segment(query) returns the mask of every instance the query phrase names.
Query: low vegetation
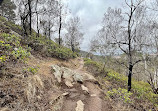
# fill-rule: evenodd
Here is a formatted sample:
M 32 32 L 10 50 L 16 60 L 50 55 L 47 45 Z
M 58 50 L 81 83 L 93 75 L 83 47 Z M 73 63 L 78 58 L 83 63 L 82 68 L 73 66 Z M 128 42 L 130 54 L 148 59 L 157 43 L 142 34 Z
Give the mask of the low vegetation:
M 116 89 L 115 88 L 113 89 L 112 90 L 107 92 L 107 96 L 113 99 L 120 100 L 118 101 L 123 101 L 125 103 L 132 103 L 132 100 L 130 99 L 132 95 L 132 93 L 127 91 L 126 89 L 120 89 L 122 88 Z
M 20 42 L 21 40 L 21 38 L 12 34 L 2 33 L 0 35 L 0 50 L 1 48 L 0 52 L 1 50 L 0 59 L 1 61 L 0 62 L 1 64 L 6 62 L 9 61 L 23 61 L 23 63 L 26 59 L 27 58 L 30 56 L 30 48 L 28 47 L 26 48 L 25 46 L 25 48 L 21 46 Z
M 99 76 L 103 75 L 103 76 L 107 74 L 107 69 L 105 69 L 104 64 L 100 62 L 96 62 L 91 60 L 91 59 L 84 58 L 85 64 L 84 65 L 89 68 L 86 69 L 90 72 L 92 72 L 96 75 L 94 76 L 98 76 L 101 75 Z
M 85 59 L 85 66 L 89 71 L 93 72 L 93 70 L 97 71 L 102 75 L 98 75 L 99 78 L 101 78 L 101 83 L 102 87 L 103 87 L 107 93 L 107 96 L 114 100 L 118 100 L 124 102 L 122 103 L 127 103 L 131 105 L 132 107 L 136 107 L 137 109 L 141 110 L 148 109 L 154 109 L 158 108 L 158 95 L 154 93 L 151 87 L 147 82 L 141 81 L 136 81 L 134 78 L 132 81 L 132 88 L 131 92 L 128 92 L 127 89 L 127 83 L 128 79 L 125 75 L 121 74 L 118 73 L 113 70 L 105 68 L 104 70 L 107 70 L 104 72 L 102 71 L 103 67 L 102 63 L 97 62 L 89 59 Z M 108 81 L 112 84 L 108 86 L 106 84 L 106 81 Z M 137 105 L 133 104 L 136 103 L 137 103 Z M 106 90 L 107 88 L 108 90 L 107 92 Z M 143 108 L 141 109 L 138 108 Z M 99 70 L 96 70 L 97 69 Z M 134 102 L 131 102 L 132 101 Z
M 54 57 L 64 60 L 66 60 L 77 57 L 76 53 L 73 53 L 70 49 L 63 46 L 59 46 L 58 44 L 53 41 L 48 39 L 49 38 L 43 37 L 45 36 L 36 37 L 35 34 L 33 35 L 29 38 L 28 38 L 27 42 L 30 47 L 39 53 L 45 56 Z
M 27 73 L 26 74 L 28 73 L 35 74 L 38 72 L 38 67 L 28 67 L 23 69 L 23 73 Z
M 58 44 L 53 41 L 48 39 L 48 38 L 44 36 L 43 37 L 40 33 L 38 38 L 37 36 L 37 33 L 32 29 L 32 35 L 28 36 L 30 37 L 16 38 L 14 36 L 14 39 L 19 39 L 14 42 L 18 41 L 18 44 L 22 43 L 23 44 L 26 46 L 27 45 L 33 49 L 35 51 L 36 51 L 41 54 L 45 56 L 49 56 L 54 57 L 61 59 L 66 60 L 73 58 L 74 58 L 78 55 L 70 50 L 70 49 L 63 46 L 59 46 Z M 18 36 L 23 36 L 22 31 L 22 30 L 21 26 L 17 25 L 12 22 L 7 21 L 4 17 L 0 16 L 1 30 L 1 32 L 10 33 L 12 32 L 10 31 L 13 31 L 20 35 Z M 17 49 L 20 51 L 21 49 L 22 48 Z
M 23 33 L 21 26 L 17 25 L 14 23 L 10 21 L 7 21 L 4 17 L 0 16 L 0 24 L 1 32 L 10 33 L 8 32 L 13 31 L 19 34 L 20 35 L 22 35 L 22 31 Z
M 53 107 L 48 105 L 50 105 L 49 103 L 47 106 L 43 106 L 51 101 L 48 96 L 48 92 L 53 92 L 53 90 L 57 90 L 58 87 L 54 86 L 55 82 L 52 76 L 48 78 L 40 74 L 39 73 L 39 68 L 37 64 L 33 65 L 29 65 L 29 59 L 36 57 L 41 57 L 41 55 L 45 57 L 54 57 L 62 60 L 66 60 L 77 57 L 77 54 L 72 52 L 71 50 L 63 46 L 59 46 L 58 44 L 44 36 L 40 35 L 39 37 L 36 36 L 37 34 L 33 29 L 32 34 L 27 37 L 23 35 L 21 26 L 15 24 L 6 20 L 5 18 L 0 16 L 0 81 L 2 85 L 1 84 L 0 91 L 0 105 L 1 107 L 0 110 L 2 110 L 1 108 L 7 108 L 8 110 L 19 111 L 23 110 L 36 111 L 40 111 L 48 110 L 48 108 Z

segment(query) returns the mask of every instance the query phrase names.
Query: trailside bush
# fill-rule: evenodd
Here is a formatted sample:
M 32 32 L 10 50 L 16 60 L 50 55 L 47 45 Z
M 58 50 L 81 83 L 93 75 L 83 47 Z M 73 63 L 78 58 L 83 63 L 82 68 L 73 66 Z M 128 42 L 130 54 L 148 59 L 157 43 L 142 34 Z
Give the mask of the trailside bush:
M 37 51 L 43 55 L 54 57 L 64 60 L 66 60 L 77 57 L 77 54 L 72 52 L 70 49 L 62 46 L 60 46 L 56 43 L 54 41 L 50 40 L 47 38 L 43 36 L 37 37 L 36 38 L 34 33 L 28 40 L 29 44 L 29 46 L 36 51 Z
M 38 72 L 39 68 L 35 67 L 27 67 L 29 68 L 24 68 L 23 71 L 24 73 L 28 73 L 35 74 Z
M 12 52 L 12 54 L 15 60 L 19 60 L 25 62 L 26 58 L 27 58 L 31 55 L 30 52 L 26 52 L 28 51 L 20 46 L 19 48 L 15 48 Z
M 131 91 L 134 95 L 135 93 L 136 98 L 141 100 L 145 100 L 143 101 L 147 100 L 151 102 L 156 106 L 158 105 L 158 95 L 153 93 L 151 86 L 146 82 L 141 81 L 137 81 L 133 79 L 132 82 L 132 91 Z M 114 71 L 110 70 L 108 73 L 108 77 L 107 75 L 106 80 L 109 80 L 113 82 L 113 83 L 117 82 L 117 85 L 121 86 L 127 86 L 127 82 L 128 78 L 122 74 L 120 74 Z M 120 82 L 120 85 L 119 84 Z
M 107 81 L 107 80 L 111 82 L 112 82 L 113 86 L 113 90 L 108 91 L 108 96 L 112 98 L 114 97 L 116 99 L 117 97 L 123 99 L 124 102 L 130 102 L 128 101 L 129 99 L 129 95 L 128 97 L 127 89 L 125 92 L 125 88 L 127 88 L 128 77 L 122 74 L 120 74 L 113 70 L 109 69 L 105 69 L 106 73 L 107 71 L 106 77 L 103 78 L 103 81 Z M 132 89 L 131 93 L 132 93 L 135 99 L 139 99 L 141 101 L 148 101 L 157 107 L 158 107 L 158 95 L 153 92 L 151 87 L 147 82 L 141 81 L 137 81 L 134 79 L 132 79 Z M 87 59 L 84 59 L 85 63 L 84 65 L 89 68 L 86 68 L 91 71 L 89 72 L 97 73 L 94 71 L 98 71 L 98 73 L 101 73 L 101 70 L 103 68 L 103 64 L 102 64 L 99 62 L 93 61 L 89 59 L 85 58 Z M 123 89 L 118 89 L 115 87 L 120 87 Z M 105 75 L 105 73 L 104 73 L 97 75 L 100 76 L 103 74 Z M 124 94 L 126 95 L 125 98 L 121 98 L 125 96 L 122 95 Z M 124 91 L 124 93 L 121 92 Z M 126 92 L 127 94 L 125 94 Z M 131 94 L 130 95 L 131 97 Z
M 54 55 L 54 56 L 59 58 L 62 59 L 67 60 L 71 58 L 75 58 L 76 56 L 70 49 L 62 47 L 57 47 L 54 52 L 55 52 Z
M 28 58 L 30 55 L 30 51 L 29 53 L 30 48 L 25 48 L 21 47 L 20 43 L 21 39 L 21 38 L 11 34 L 2 33 L 1 35 L 0 33 L 0 53 L 1 51 L 0 56 L 0 62 L 1 64 L 12 60 L 25 62 L 26 58 Z
M 0 21 L 2 22 L 6 22 L 7 20 L 5 17 L 1 16 L 0 17 Z
M 86 58 L 84 58 L 84 66 L 88 68 L 86 69 L 90 72 L 94 72 L 93 73 L 98 76 L 102 76 L 103 74 L 103 76 L 107 75 L 108 70 L 106 69 L 102 63 L 94 61 L 90 59 Z
M 60 46 L 53 41 L 48 39 L 48 38 L 39 34 L 39 37 L 37 37 L 37 35 L 36 31 L 32 29 L 32 34 L 30 35 L 26 38 L 24 39 L 23 37 L 22 41 L 24 44 L 28 44 L 34 51 L 37 51 L 43 55 L 55 57 L 60 59 L 67 60 L 73 58 L 74 58 L 78 55 L 75 53 L 74 53 L 69 49 L 65 47 L 61 46 Z M 12 30 L 22 36 L 23 32 L 23 30 L 21 26 L 17 25 L 14 23 L 6 20 L 4 17 L 0 16 L 0 23 L 1 21 L 0 27 L 4 28 L 2 30 L 9 33 L 10 31 L 11 30 Z M 11 36 L 10 38 L 7 34 L 3 34 L 3 38 L 6 38 L 7 41 L 4 42 L 6 43 L 8 42 L 13 48 L 19 48 L 17 47 L 18 43 L 20 46 L 20 41 L 17 39 L 21 39 L 20 38 L 14 35 L 9 35 Z M 16 50 L 12 50 L 12 55 L 13 53 L 15 59 L 16 58 L 22 57 L 22 59 L 24 55 L 27 55 L 25 50 L 22 51 L 21 47 L 20 49 L 18 49 L 18 53 Z M 13 43 L 9 42 L 12 41 Z M 19 54 L 20 53 L 22 54 Z
M 117 98 L 117 100 L 121 100 L 125 103 L 132 103 L 131 97 L 132 95 L 132 93 L 127 91 L 127 89 L 121 89 L 123 88 L 115 89 L 116 88 L 112 89 L 112 90 L 107 92 L 108 97 L 109 97 L 116 100 Z
M 2 37 L 3 35 L 3 41 L 4 41 L 6 46 L 5 49 L 6 49 L 8 43 L 8 47 L 9 49 L 9 44 L 12 48 L 11 54 L 13 54 L 13 57 L 16 59 L 23 58 L 21 59 L 25 58 L 24 56 L 26 55 L 26 58 L 29 55 L 25 49 L 19 48 L 21 39 L 24 41 L 21 41 L 25 44 L 27 44 L 33 49 L 36 51 L 38 51 L 43 55 L 55 57 L 60 59 L 67 60 L 73 58 L 74 58 L 78 55 L 75 53 L 74 53 L 69 49 L 65 47 L 61 46 L 60 46 L 51 40 L 50 40 L 44 36 L 43 37 L 40 33 L 39 36 L 40 37 L 37 37 L 37 33 L 32 29 L 32 35 L 30 35 L 26 38 L 24 39 L 18 37 L 14 35 L 9 35 L 5 33 L 1 34 Z M 22 35 L 22 33 L 23 31 L 21 26 L 17 25 L 12 22 L 6 20 L 4 17 L 0 16 L 0 23 L 1 21 L 0 27 L 4 28 L 8 33 L 12 30 L 20 35 Z M 12 50 L 15 48 L 17 50 Z

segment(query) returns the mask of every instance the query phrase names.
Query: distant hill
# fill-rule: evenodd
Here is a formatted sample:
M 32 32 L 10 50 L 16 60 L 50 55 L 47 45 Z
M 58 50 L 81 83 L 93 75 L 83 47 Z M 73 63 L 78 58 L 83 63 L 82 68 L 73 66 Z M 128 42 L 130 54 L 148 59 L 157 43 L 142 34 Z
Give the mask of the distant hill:
M 104 61 L 104 57 L 100 55 L 96 55 L 82 50 L 80 50 L 79 55 L 84 58 L 89 58 L 95 61 L 100 61 L 100 62 Z

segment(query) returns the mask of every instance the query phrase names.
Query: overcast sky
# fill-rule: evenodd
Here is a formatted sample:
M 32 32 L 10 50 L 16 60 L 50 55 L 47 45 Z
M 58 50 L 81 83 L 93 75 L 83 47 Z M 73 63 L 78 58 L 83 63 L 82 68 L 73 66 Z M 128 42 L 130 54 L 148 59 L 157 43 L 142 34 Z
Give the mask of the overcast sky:
M 68 0 L 68 6 L 71 11 L 72 16 L 79 16 L 81 19 L 82 27 L 84 31 L 85 35 L 84 36 L 84 40 L 81 46 L 81 49 L 87 51 L 88 51 L 89 46 L 90 44 L 90 40 L 94 37 L 98 30 L 101 26 L 102 19 L 107 8 L 109 7 L 113 7 L 113 8 L 117 7 L 117 8 L 121 7 L 124 1 L 125 0 Z

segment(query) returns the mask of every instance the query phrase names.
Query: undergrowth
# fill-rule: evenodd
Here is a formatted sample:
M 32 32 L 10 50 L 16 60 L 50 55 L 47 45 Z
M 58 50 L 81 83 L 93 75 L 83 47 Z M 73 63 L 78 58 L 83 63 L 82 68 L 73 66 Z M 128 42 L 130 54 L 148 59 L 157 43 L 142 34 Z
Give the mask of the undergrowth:
M 77 54 L 72 52 L 70 49 L 63 46 L 60 46 L 56 43 L 54 41 L 50 40 L 47 38 L 43 36 L 37 37 L 34 35 L 33 35 L 29 38 L 28 39 L 28 45 L 36 51 L 37 51 L 43 55 L 51 57 L 55 57 L 63 60 L 66 60 L 77 57 Z
M 5 33 L 1 33 L 0 36 L 0 61 L 1 64 L 7 62 L 12 61 L 16 61 L 16 62 L 20 61 L 25 62 L 26 59 L 30 56 L 30 52 L 28 51 L 32 50 L 28 47 L 27 48 L 22 47 L 20 43 L 21 39 L 20 37 L 10 34 Z
M 101 76 L 102 75 L 106 75 L 107 74 L 107 70 L 106 69 L 102 63 L 90 60 L 91 59 L 84 58 L 84 63 L 85 61 L 84 66 L 86 66 L 88 71 L 94 73 L 96 77 L 97 76 L 100 75 Z
M 108 97 L 113 98 L 111 99 L 116 99 L 121 100 L 125 103 L 132 103 L 131 97 L 132 95 L 132 93 L 127 91 L 127 89 L 118 88 L 118 89 L 113 88 L 112 90 L 107 92 Z
M 127 89 L 127 83 L 128 79 L 127 76 L 118 73 L 113 70 L 105 68 L 104 71 L 105 69 L 104 73 L 101 69 L 103 69 L 103 64 L 99 62 L 93 61 L 89 59 L 84 59 L 85 63 L 85 67 L 89 70 L 97 69 L 95 70 L 102 75 L 97 75 L 100 77 L 101 77 L 104 82 L 109 81 L 112 83 L 112 87 L 108 89 L 109 91 L 107 92 L 109 97 L 113 98 L 114 99 L 118 98 L 123 100 L 123 102 L 127 102 L 129 103 L 131 102 L 131 98 L 134 102 L 137 102 L 137 100 L 143 102 L 148 101 L 148 103 L 154 104 L 152 105 L 157 108 L 158 108 L 158 95 L 154 93 L 151 87 L 147 82 L 141 81 L 136 81 L 134 78 L 132 81 L 132 91 L 128 93 L 126 89 Z M 148 106 L 151 107 L 153 107 L 152 106 Z M 104 75 L 106 76 L 101 76 Z
M 14 23 L 6 20 L 4 17 L 0 16 L 0 32 L 9 33 L 12 31 L 13 31 L 17 33 L 21 36 L 22 36 L 21 40 L 22 41 L 18 41 L 18 45 L 19 43 L 20 42 L 23 44 L 30 46 L 33 50 L 38 52 L 40 54 L 45 56 L 54 57 L 61 59 L 66 60 L 77 57 L 77 54 L 72 52 L 70 49 L 63 46 L 59 46 L 58 44 L 44 36 L 43 37 L 40 33 L 38 38 L 37 35 L 36 31 L 32 29 L 32 34 L 27 37 L 23 37 L 23 30 L 21 26 Z M 17 50 L 21 51 L 21 48 L 20 48 Z M 10 44 L 9 42 L 8 46 Z
M 37 67 L 28 67 L 23 69 L 23 73 L 30 73 L 34 75 L 38 72 L 39 68 Z

